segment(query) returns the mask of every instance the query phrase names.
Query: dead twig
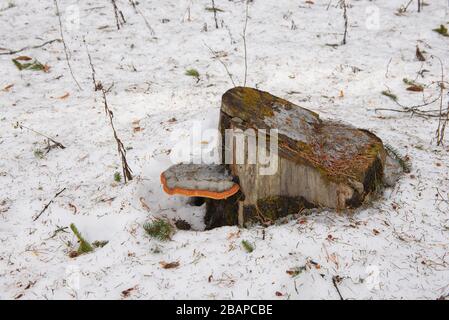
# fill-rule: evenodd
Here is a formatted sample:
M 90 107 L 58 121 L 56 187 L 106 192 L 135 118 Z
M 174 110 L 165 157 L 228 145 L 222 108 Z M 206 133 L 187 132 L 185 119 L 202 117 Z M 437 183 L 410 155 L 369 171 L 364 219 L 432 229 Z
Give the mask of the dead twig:
M 215 24 L 217 30 L 219 28 L 217 18 L 217 10 L 215 6 L 214 0 L 211 0 L 212 4 L 212 9 L 214 16 Z
M 340 276 L 337 275 L 332 277 L 332 282 L 340 298 L 340 300 L 345 300 L 341 294 L 340 289 L 339 291 L 338 283 L 340 283 L 342 279 Z
M 66 190 L 66 188 L 63 188 L 63 189 L 56 193 L 54 196 L 44 207 L 33 219 L 33 221 L 36 221 L 45 211 L 50 205 L 60 194 Z
M 136 14 L 139 14 L 142 18 L 143 19 L 146 26 L 149 30 L 151 35 L 153 36 L 155 35 L 155 31 L 154 30 L 151 26 L 147 19 L 144 15 L 139 9 L 137 6 L 137 3 L 133 0 L 129 0 L 129 2 L 133 8 Z
M 68 229 L 68 227 L 59 227 L 58 225 L 58 227 L 49 238 L 48 238 L 44 240 L 48 240 L 54 238 L 57 234 L 57 233 L 61 232 L 68 233 L 68 232 L 64 230 Z
M 444 98 L 443 90 L 445 89 L 444 82 L 444 69 L 443 64 L 440 58 L 436 57 L 439 61 L 440 62 L 441 74 L 441 80 L 439 84 L 440 90 L 439 116 L 438 127 L 436 131 L 436 135 L 437 143 L 438 146 L 443 144 L 446 126 L 448 121 L 449 121 L 449 102 L 448 100 L 448 105 L 446 111 L 445 109 L 445 113 L 443 113 L 443 102 Z
M 89 62 L 91 69 L 92 79 L 94 87 L 94 91 L 98 91 L 102 89 L 103 87 L 101 82 L 99 80 L 97 83 L 96 78 L 96 73 L 92 60 L 89 50 L 84 37 L 83 38 L 83 42 L 85 46 L 88 57 Z
M 111 127 L 113 131 L 114 138 L 116 141 L 117 145 L 117 149 L 121 159 L 122 165 L 122 169 L 125 183 L 129 180 L 133 179 L 132 175 L 132 171 L 129 166 L 127 162 L 126 155 L 126 150 L 122 142 L 119 138 L 115 129 L 113 121 L 113 113 L 110 109 L 108 105 L 106 94 L 111 88 L 107 89 L 106 91 L 103 87 L 101 90 L 102 92 L 104 105 L 104 109 L 106 114 L 109 119 Z
M 227 66 L 220 58 L 217 53 L 213 50 L 205 43 L 203 43 L 209 50 L 218 61 L 222 64 L 226 71 L 228 76 L 230 79 L 234 87 L 236 87 L 236 85 L 232 76 L 232 75 L 229 70 Z
M 125 183 L 128 181 L 133 179 L 132 175 L 132 171 L 127 162 L 126 155 L 126 149 L 121 141 L 118 136 L 113 122 L 113 112 L 110 110 L 107 99 L 107 93 L 113 88 L 113 84 L 107 89 L 105 89 L 101 82 L 96 80 L 96 74 L 94 66 L 92 62 L 88 48 L 85 41 L 84 41 L 89 60 L 90 65 L 91 69 L 94 88 L 94 91 L 101 91 L 103 99 L 105 113 L 108 118 L 113 132 L 114 138 L 117 144 L 117 149 L 121 159 L 122 165 L 122 169 Z
M 347 7 L 346 0 L 341 0 L 340 2 L 340 6 L 341 6 L 343 10 L 344 26 L 344 34 L 343 38 L 342 43 L 344 46 L 346 43 L 347 34 L 348 28 L 348 24 Z
M 69 56 L 68 52 L 69 50 L 64 39 L 63 26 L 62 28 L 61 16 L 57 0 L 54 0 L 54 2 L 56 9 L 59 23 L 59 27 L 61 39 L 63 43 L 64 50 L 67 64 L 68 64 L 69 70 L 72 78 L 80 90 L 82 90 L 82 88 L 74 75 L 70 62 Z
M 120 30 L 121 26 L 126 23 L 126 21 L 123 14 L 121 10 L 118 9 L 117 5 L 115 0 L 111 0 L 111 2 L 113 6 L 117 29 Z
M 48 136 L 44 134 L 26 126 L 18 122 L 17 121 L 15 125 L 14 123 L 14 128 L 20 128 L 21 130 L 26 129 L 38 135 L 45 137 L 47 140 L 52 142 L 53 144 L 61 149 L 65 149 L 66 148 L 63 144 Z
M 243 30 L 243 35 L 242 35 L 244 46 L 244 66 L 245 70 L 244 75 L 244 81 L 243 85 L 244 87 L 246 86 L 247 78 L 247 53 L 246 36 L 246 32 L 248 20 L 249 2 L 249 0 L 246 1 L 245 18 L 245 22 Z
M 62 40 L 60 39 L 54 39 L 45 42 L 39 45 L 31 46 L 27 46 L 17 50 L 9 50 L 5 52 L 1 52 L 0 55 L 12 55 L 27 50 L 40 48 L 52 43 L 57 42 L 62 42 Z

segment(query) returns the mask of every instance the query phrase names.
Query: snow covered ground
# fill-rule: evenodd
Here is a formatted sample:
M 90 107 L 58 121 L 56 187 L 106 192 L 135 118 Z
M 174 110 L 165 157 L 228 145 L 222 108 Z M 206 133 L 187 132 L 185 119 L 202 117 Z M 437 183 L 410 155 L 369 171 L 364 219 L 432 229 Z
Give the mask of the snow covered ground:
M 431 30 L 449 22 L 449 7 L 446 0 L 433 0 L 418 14 L 415 1 L 402 16 L 394 14 L 407 0 L 350 1 L 347 45 L 329 46 L 342 41 L 344 28 L 342 9 L 330 0 L 299 1 L 253 0 L 250 4 L 246 36 L 248 59 L 248 85 L 265 90 L 319 113 L 322 118 L 338 119 L 372 131 L 411 159 L 412 170 L 370 207 L 346 214 L 325 210 L 265 228 L 239 229 L 231 226 L 202 232 L 203 207 L 191 207 L 183 197 L 170 197 L 162 192 L 158 175 L 171 164 L 170 151 L 178 141 L 187 141 L 189 129 L 196 120 L 205 128 L 216 128 L 221 96 L 232 84 L 223 67 L 205 45 L 219 52 L 239 85 L 244 81 L 244 55 L 242 35 L 245 18 L 245 1 L 216 0 L 218 26 L 216 30 L 210 1 L 189 0 L 139 1 L 137 14 L 128 0 L 115 1 L 127 22 L 117 31 L 112 1 L 59 1 L 61 19 L 73 73 L 83 90 L 78 89 L 69 71 L 61 41 L 0 58 L 0 299 L 231 299 L 340 299 L 332 279 L 341 278 L 336 285 L 345 299 L 366 299 L 403 298 L 434 299 L 449 294 L 449 139 L 444 147 L 435 144 L 436 119 L 425 119 L 394 112 L 375 112 L 376 108 L 400 108 L 380 92 L 390 89 L 403 105 L 422 104 L 423 94 L 406 91 L 403 77 L 427 84 L 441 79 L 440 57 L 445 75 L 449 75 L 449 39 Z M 59 24 L 53 0 L 37 1 L 5 0 L 0 3 L 0 54 L 60 38 Z M 97 78 L 107 87 L 115 83 L 108 97 L 116 130 L 128 151 L 127 158 L 135 179 L 126 184 L 114 182 L 114 173 L 122 170 L 110 125 L 104 113 L 101 93 L 94 92 L 84 38 L 91 54 Z M 159 242 L 146 235 L 142 225 L 155 217 L 181 218 L 190 222 L 197 231 L 177 231 L 170 242 Z M 88 240 L 109 240 L 107 246 L 72 259 L 67 254 L 77 246 L 72 232 L 53 232 L 73 222 Z M 11 59 L 24 54 L 50 66 L 49 72 L 16 69 Z M 32 131 L 13 127 L 16 122 L 54 138 L 67 148 L 44 152 L 46 140 Z M 240 246 L 243 239 L 255 244 L 255 251 L 248 253 Z M 32 220 L 61 189 L 66 188 L 36 220 Z M 199 71 L 200 80 L 184 75 L 190 67 Z M 426 99 L 439 93 L 434 85 L 423 92 Z M 428 60 L 421 62 L 415 58 L 417 44 Z M 177 268 L 163 269 L 160 262 L 180 262 Z M 298 267 L 298 275 L 286 273 Z M 425 68 L 424 78 L 416 74 Z

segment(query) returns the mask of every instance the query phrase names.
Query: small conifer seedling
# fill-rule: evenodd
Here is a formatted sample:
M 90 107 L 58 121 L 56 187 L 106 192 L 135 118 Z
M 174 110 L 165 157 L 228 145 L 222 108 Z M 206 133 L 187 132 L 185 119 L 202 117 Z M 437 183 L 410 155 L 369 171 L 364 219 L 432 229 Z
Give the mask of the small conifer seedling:
M 397 96 L 389 91 L 383 90 L 385 91 L 380 92 L 382 93 L 382 95 L 386 96 L 395 101 L 397 101 L 398 97 L 397 99 Z
M 448 29 L 443 25 L 440 25 L 440 27 L 432 30 L 446 37 L 449 37 Z
M 166 241 L 170 240 L 174 232 L 174 228 L 168 221 L 161 219 L 156 219 L 155 221 L 146 223 L 143 226 L 146 232 L 152 237 L 162 241 Z
M 200 75 L 199 72 L 195 69 L 188 69 L 187 71 L 186 69 L 185 75 L 196 78 L 197 80 L 198 83 L 200 79 Z
M 242 240 L 242 245 L 246 252 L 250 253 L 254 251 L 254 247 L 250 242 L 246 240 Z
M 35 150 L 34 151 L 34 156 L 37 158 L 42 159 L 44 158 L 44 154 L 42 150 L 38 149 L 37 149 Z
M 77 252 L 79 254 L 87 253 L 93 251 L 93 247 L 92 246 L 89 242 L 84 239 L 74 224 L 75 223 L 71 223 L 70 226 L 70 227 L 72 231 L 78 239 L 78 240 L 80 244 L 78 249 Z

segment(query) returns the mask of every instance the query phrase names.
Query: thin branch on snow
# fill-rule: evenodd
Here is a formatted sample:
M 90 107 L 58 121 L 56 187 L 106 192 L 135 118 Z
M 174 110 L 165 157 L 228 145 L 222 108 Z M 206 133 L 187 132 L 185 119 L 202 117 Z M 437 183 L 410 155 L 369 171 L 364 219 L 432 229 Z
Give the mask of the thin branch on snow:
M 247 53 L 246 36 L 246 32 L 248 20 L 249 2 L 249 0 L 247 0 L 246 3 L 245 18 L 245 22 L 243 30 L 243 36 L 242 34 L 244 46 L 244 69 L 245 67 L 244 76 L 244 81 L 243 85 L 244 87 L 246 86 L 247 78 Z
M 26 129 L 33 132 L 38 135 L 45 137 L 47 140 L 52 142 L 53 144 L 61 149 L 65 149 L 66 147 L 61 143 L 50 137 L 49 136 L 35 130 L 26 126 L 25 126 L 19 122 L 16 122 L 14 125 L 15 128 Z
M 103 97 L 104 107 L 105 112 L 109 119 L 111 127 L 113 131 L 114 138 L 117 144 L 117 149 L 121 159 L 122 165 L 122 169 L 125 183 L 129 180 L 133 179 L 132 175 L 132 171 L 129 166 L 127 162 L 126 155 L 126 149 L 123 144 L 121 140 L 119 138 L 115 129 L 113 121 L 113 113 L 110 109 L 108 105 L 106 93 L 107 94 L 111 88 L 110 87 L 107 91 L 103 88 L 101 88 L 102 93 Z
M 40 48 L 45 46 L 54 42 L 62 42 L 62 40 L 60 39 L 54 39 L 45 42 L 39 45 L 31 46 L 27 46 L 17 50 L 9 50 L 6 52 L 1 52 L 0 55 L 12 55 L 27 50 Z M 1 48 L 0 50 L 2 50 Z
M 333 276 L 332 278 L 332 282 L 340 298 L 340 300 L 345 300 L 342 295 L 339 289 L 338 284 L 338 283 L 342 281 L 341 280 L 340 276 L 336 275 L 338 276 Z
M 155 35 L 155 31 L 154 30 L 143 13 L 141 12 L 137 6 L 137 3 L 133 0 L 129 0 L 129 2 L 133 8 L 136 14 L 139 14 L 142 18 L 143 19 L 146 26 L 149 30 L 151 35 L 153 36 Z
M 348 27 L 348 20 L 347 9 L 347 5 L 346 0 L 341 0 L 340 2 L 340 6 L 341 6 L 343 10 L 344 26 L 344 34 L 342 42 L 343 46 L 344 44 L 345 46 L 346 42 Z
M 62 193 L 67 189 L 65 188 L 63 188 L 63 189 L 56 193 L 54 196 L 44 207 L 33 219 L 33 221 L 36 221 L 46 210 L 55 199 Z
M 121 26 L 126 23 L 126 21 L 123 14 L 121 10 L 118 9 L 116 2 L 116 0 L 111 0 L 111 2 L 113 6 L 117 29 L 120 30 Z
M 211 0 L 212 4 L 212 9 L 214 16 L 215 23 L 216 29 L 219 29 L 217 18 L 217 10 L 215 6 L 214 0 Z
M 103 87 L 101 82 L 99 80 L 97 83 L 96 78 L 96 73 L 89 50 L 84 37 L 83 38 L 83 42 L 85 46 L 88 57 L 89 62 L 91 70 L 93 84 L 94 86 L 94 91 L 98 91 L 102 89 Z
M 444 83 L 445 83 L 444 78 L 444 68 L 442 60 L 438 57 L 435 57 L 439 60 L 441 71 L 441 80 L 439 84 L 440 92 L 439 115 L 438 127 L 436 133 L 437 144 L 438 146 L 443 144 L 446 126 L 449 120 L 449 101 L 447 102 L 447 106 L 446 110 L 443 111 L 443 106 L 444 96 L 443 92 L 445 88 Z
M 54 0 L 54 2 L 56 9 L 59 23 L 59 27 L 61 39 L 63 43 L 64 50 L 66 58 L 66 61 L 68 65 L 70 73 L 72 77 L 72 78 L 80 90 L 82 90 L 82 88 L 74 75 L 70 62 L 69 56 L 68 52 L 69 50 L 64 39 L 63 26 L 62 28 L 61 16 L 57 0 Z
M 236 87 L 236 85 L 233 79 L 232 75 L 229 70 L 226 64 L 222 61 L 217 53 L 213 50 L 205 43 L 203 43 L 209 50 L 218 61 L 222 64 L 226 71 L 228 76 L 230 79 L 234 87 Z
M 94 87 L 94 91 L 101 91 L 103 99 L 104 106 L 104 110 L 108 118 L 113 132 L 114 138 L 117 144 L 117 148 L 119 155 L 121 159 L 122 167 L 123 174 L 125 183 L 128 181 L 133 179 L 132 171 L 128 164 L 126 157 L 126 149 L 117 134 L 113 121 L 113 112 L 110 110 L 107 99 L 107 93 L 113 88 L 113 84 L 107 89 L 105 89 L 101 82 L 96 80 L 96 74 L 95 70 L 88 48 L 84 38 L 83 42 L 84 41 L 89 60 L 89 63 L 91 68 L 92 76 Z

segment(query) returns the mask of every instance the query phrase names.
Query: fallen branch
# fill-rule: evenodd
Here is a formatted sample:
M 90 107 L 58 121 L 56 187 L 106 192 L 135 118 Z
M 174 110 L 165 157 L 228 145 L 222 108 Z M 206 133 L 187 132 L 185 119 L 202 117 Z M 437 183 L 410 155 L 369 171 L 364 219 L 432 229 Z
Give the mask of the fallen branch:
M 63 43 L 64 50 L 67 64 L 68 64 L 69 70 L 72 77 L 72 78 L 80 90 L 82 90 L 82 88 L 74 75 L 70 62 L 68 51 L 69 51 L 65 41 L 64 38 L 63 28 L 62 26 L 61 17 L 57 0 L 54 0 L 54 2 L 56 9 L 59 23 L 59 27 L 61 39 Z
M 44 207 L 33 219 L 33 221 L 36 221 L 46 210 L 50 205 L 60 194 L 66 190 L 66 188 L 63 188 L 62 190 L 55 194 L 55 195 Z
M 52 43 L 57 42 L 62 42 L 62 40 L 60 39 L 54 39 L 45 42 L 39 45 L 31 46 L 27 46 L 17 50 L 9 50 L 5 52 L 1 52 L 0 55 L 12 55 L 27 50 L 40 48 Z

